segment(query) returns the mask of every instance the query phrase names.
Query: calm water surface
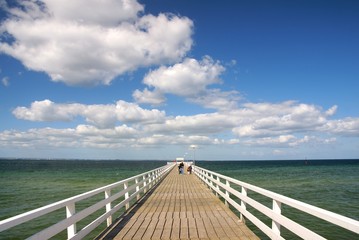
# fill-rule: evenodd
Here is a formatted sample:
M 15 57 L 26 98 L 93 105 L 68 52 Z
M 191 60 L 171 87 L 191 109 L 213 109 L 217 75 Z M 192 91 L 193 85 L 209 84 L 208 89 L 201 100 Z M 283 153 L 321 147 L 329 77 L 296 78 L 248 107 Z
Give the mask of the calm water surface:
M 4 219 L 90 190 L 127 178 L 164 165 L 166 161 L 115 161 L 101 160 L 97 161 L 89 160 L 10 160 L 2 159 L 0 163 L 0 219 Z M 197 165 L 223 174 L 267 189 L 304 202 L 359 220 L 359 160 L 336 160 L 316 161 L 196 161 Z M 303 216 L 294 210 L 283 207 L 282 211 L 292 218 L 329 239 L 359 239 L 357 235 L 321 222 L 308 216 Z M 27 236 L 27 230 L 5 233 L 0 233 L 0 239 L 22 239 Z M 297 238 L 283 229 L 287 239 L 295 239 Z M 266 239 L 255 227 L 251 226 L 261 238 Z

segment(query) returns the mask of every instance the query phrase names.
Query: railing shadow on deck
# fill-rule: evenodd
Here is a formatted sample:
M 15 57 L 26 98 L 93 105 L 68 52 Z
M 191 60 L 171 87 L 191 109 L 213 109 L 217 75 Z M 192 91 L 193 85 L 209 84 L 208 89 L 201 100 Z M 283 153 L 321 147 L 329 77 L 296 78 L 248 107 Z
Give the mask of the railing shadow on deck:
M 49 214 L 53 213 L 54 211 L 63 209 L 66 213 L 66 218 L 42 230 L 27 238 L 28 239 L 48 239 L 57 235 L 67 229 L 67 239 L 82 239 L 94 230 L 101 224 L 106 221 L 108 226 L 112 225 L 112 216 L 117 213 L 122 209 L 128 210 L 131 204 L 135 203 L 142 197 L 148 193 L 153 188 L 168 174 L 175 164 L 167 164 L 167 165 L 120 181 L 76 196 L 68 198 L 22 214 L 6 219 L 0 221 L 0 232 Z M 101 209 L 104 209 L 104 213 L 94 219 L 87 225 L 78 231 L 77 228 L 77 223 L 82 220 Z M 76 205 L 93 197 L 98 198 L 100 193 L 104 195 L 101 200 L 81 210 L 76 209 Z

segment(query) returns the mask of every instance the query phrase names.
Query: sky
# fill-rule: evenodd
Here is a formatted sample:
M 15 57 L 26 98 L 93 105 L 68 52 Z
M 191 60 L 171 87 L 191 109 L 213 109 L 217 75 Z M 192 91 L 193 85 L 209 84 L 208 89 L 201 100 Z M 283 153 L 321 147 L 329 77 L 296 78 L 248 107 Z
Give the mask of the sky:
M 167 0 L 136 1 L 132 0 L 18 0 L 0 0 L 0 158 L 173 160 L 177 157 L 200 160 L 273 160 L 296 159 L 359 159 L 359 1 L 353 0 L 237 0 L 213 0 L 209 1 Z

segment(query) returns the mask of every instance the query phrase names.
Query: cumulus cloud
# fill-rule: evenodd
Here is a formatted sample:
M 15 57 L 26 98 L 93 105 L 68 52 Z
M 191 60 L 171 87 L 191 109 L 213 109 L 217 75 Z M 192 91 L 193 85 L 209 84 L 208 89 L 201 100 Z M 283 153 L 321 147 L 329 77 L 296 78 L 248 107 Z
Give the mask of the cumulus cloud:
M 50 13 L 53 17 L 57 19 L 64 20 L 72 19 L 78 22 L 83 22 L 89 24 L 100 24 L 106 26 L 113 26 L 123 21 L 136 20 L 138 14 L 144 10 L 144 6 L 140 4 L 136 1 L 130 0 L 117 1 L 109 0 L 102 1 L 94 0 L 58 1 L 47 0 L 43 0 Z
M 66 146 L 73 142 L 73 146 L 107 148 L 114 148 L 122 146 L 156 146 L 168 144 L 177 145 L 219 145 L 223 144 L 251 146 L 255 147 L 292 148 L 302 145 L 329 144 L 337 141 L 336 137 L 345 136 L 359 136 L 359 118 L 348 118 L 336 120 L 329 119 L 328 112 L 332 112 L 335 107 L 325 110 L 318 106 L 305 104 L 292 101 L 277 103 L 247 103 L 231 111 L 223 111 L 185 116 L 167 116 L 165 112 L 157 109 L 148 109 L 142 108 L 137 104 L 120 100 L 113 104 L 93 105 L 88 105 L 76 103 L 55 103 L 49 100 L 35 101 L 28 107 L 18 107 L 12 112 L 17 118 L 32 121 L 72 121 L 78 117 L 84 118 L 88 124 L 81 124 L 74 128 L 60 129 L 47 128 L 39 129 L 33 129 L 23 132 L 13 130 L 0 133 L 0 145 L 12 144 L 24 147 L 38 144 Z
M 328 119 L 327 111 L 323 111 L 319 106 L 298 103 L 294 101 L 288 101 L 276 104 L 264 103 L 247 103 L 238 108 L 231 111 L 225 111 L 187 116 L 182 116 L 168 117 L 164 122 L 146 125 L 144 128 L 145 131 L 164 134 L 185 134 L 212 135 L 224 133 L 230 131 L 236 136 L 240 138 L 253 138 L 262 139 L 278 137 L 277 141 L 287 145 L 294 145 L 294 143 L 288 140 L 293 140 L 296 134 L 310 133 L 347 134 L 359 134 L 358 119 L 349 119 L 339 122 Z M 228 143 L 232 144 L 237 143 L 237 139 L 231 139 Z
M 248 145 L 254 146 L 255 145 L 260 145 L 268 147 L 268 146 L 275 147 L 284 146 L 288 146 L 288 144 L 292 144 L 297 141 L 297 138 L 293 135 L 279 135 L 281 136 L 271 137 L 266 137 L 255 139 L 246 140 L 245 143 Z
M 164 120 L 165 112 L 154 109 L 149 110 L 141 108 L 137 104 L 125 102 L 121 100 L 115 103 L 117 104 L 99 105 L 87 105 L 75 103 L 65 104 L 58 104 L 48 100 L 41 101 L 36 101 L 31 104 L 30 108 L 24 107 L 18 107 L 12 111 L 16 118 L 32 121 L 72 121 L 75 117 L 80 116 L 85 118 L 87 122 L 102 128 L 113 128 L 118 121 L 125 123 L 156 123 Z
M 349 136 L 359 136 L 359 118 L 353 118 L 349 117 L 351 118 L 347 118 L 336 120 L 328 121 L 325 125 L 320 128 L 321 131 L 325 131 L 333 133 L 340 135 Z
M 214 61 L 211 57 L 206 56 L 200 61 L 190 58 L 183 59 L 184 61 L 171 66 L 161 66 L 160 68 L 150 71 L 144 78 L 143 83 L 147 85 L 152 91 L 146 88 L 143 91 L 137 90 L 133 93 L 134 100 L 140 103 L 162 104 L 166 101 L 165 94 L 172 94 L 177 96 L 184 97 L 190 102 L 200 105 L 206 108 L 224 110 L 236 108 L 239 99 L 237 91 L 230 91 L 226 92 L 216 88 L 209 88 L 213 85 L 222 83 L 220 76 L 226 69 L 217 61 Z
M 151 91 L 146 88 L 142 91 L 138 90 L 138 89 L 134 91 L 133 95 L 132 95 L 136 102 L 139 103 L 146 103 L 154 105 L 159 105 L 163 104 L 166 100 L 165 96 L 161 93 L 158 91 Z
M 116 105 L 116 113 L 119 120 L 125 122 L 134 122 L 151 123 L 155 123 L 162 122 L 165 118 L 165 113 L 164 111 L 160 111 L 156 109 L 147 110 L 140 107 L 136 104 L 134 103 L 130 103 L 123 101 L 118 101 Z
M 250 103 L 244 104 L 245 109 L 240 110 L 247 116 L 246 121 L 244 121 L 237 127 L 233 129 L 233 133 L 239 136 L 246 137 L 259 137 L 289 134 L 295 132 L 299 132 L 312 131 L 316 130 L 328 122 L 326 112 L 323 112 L 321 108 L 317 106 L 305 104 L 298 104 L 293 101 L 286 101 L 278 104 L 264 103 Z
M 147 74 L 144 79 L 145 84 L 163 93 L 171 93 L 179 96 L 192 97 L 206 91 L 206 87 L 209 85 L 221 82 L 219 75 L 224 71 L 224 67 L 217 62 L 213 61 L 210 57 L 206 57 L 199 61 L 195 59 L 187 58 L 182 63 L 178 63 L 172 66 L 168 67 L 163 66 L 158 69 L 152 71 Z
M 37 148 L 51 147 L 62 148 L 92 148 L 115 149 L 123 147 L 137 147 L 156 146 L 168 144 L 177 145 L 188 145 L 194 142 L 201 144 L 213 144 L 214 140 L 207 136 L 193 135 L 164 135 L 158 134 L 148 135 L 144 133 L 126 125 L 121 125 L 111 129 L 103 129 L 88 125 L 80 125 L 75 128 L 59 129 L 50 128 L 34 129 L 30 129 L 26 131 L 10 130 L 0 132 L 0 147 L 6 147 Z
M 57 129 L 52 128 L 32 129 L 25 131 L 11 130 L 5 131 L 0 133 L 0 144 L 5 147 L 11 143 L 12 146 L 25 147 L 69 147 L 71 148 L 78 147 L 114 148 L 119 147 L 132 143 L 131 142 L 137 135 L 137 131 L 134 129 L 125 125 L 118 126 L 113 129 L 101 129 L 88 125 L 80 125 L 75 128 Z
M 167 144 L 174 145 L 189 145 L 194 142 L 196 142 L 205 145 L 214 143 L 214 140 L 207 136 L 193 135 L 185 135 L 181 134 L 175 135 L 169 135 L 155 134 L 150 136 L 141 138 L 138 139 L 137 143 L 139 146 L 144 145 L 153 145 L 155 146 Z
M 337 110 L 338 106 L 337 108 L 337 105 L 332 106 L 330 109 L 329 108 L 326 112 L 326 115 L 329 116 L 331 116 L 335 114 Z
M 32 103 L 30 108 L 24 107 L 18 107 L 12 112 L 18 119 L 22 119 L 32 121 L 71 121 L 78 112 L 82 112 L 84 107 L 80 104 L 56 104 L 49 100 L 45 100 L 41 101 L 36 101 Z
M 331 144 L 336 142 L 336 138 L 333 137 L 329 138 L 324 138 L 312 135 L 313 136 L 306 135 L 301 137 L 293 135 L 279 135 L 281 136 L 265 137 L 259 138 L 255 138 L 244 140 L 240 143 L 248 146 L 255 147 L 259 147 L 282 148 L 295 147 L 306 144 L 311 144 L 309 145 L 318 144 L 322 145 L 325 144 Z
M 117 76 L 136 69 L 142 66 L 148 66 L 167 63 L 173 63 L 182 59 L 192 46 L 192 21 L 187 18 L 168 14 L 150 15 L 139 16 L 145 7 L 134 0 L 78 1 L 67 0 L 59 1 L 43 0 L 45 1 L 18 1 L 18 7 L 4 7 L 12 16 L 1 24 L 1 31 L 11 37 L 11 41 L 2 41 L 0 52 L 7 54 L 21 61 L 28 69 L 47 73 L 53 81 L 59 81 L 71 85 L 86 85 L 109 84 Z
M 219 133 L 230 129 L 236 125 L 235 119 L 226 114 L 216 113 L 209 113 L 205 114 L 200 114 L 189 116 L 178 116 L 167 119 L 164 123 L 147 125 L 144 128 L 145 131 L 166 134 L 189 134 L 205 135 Z

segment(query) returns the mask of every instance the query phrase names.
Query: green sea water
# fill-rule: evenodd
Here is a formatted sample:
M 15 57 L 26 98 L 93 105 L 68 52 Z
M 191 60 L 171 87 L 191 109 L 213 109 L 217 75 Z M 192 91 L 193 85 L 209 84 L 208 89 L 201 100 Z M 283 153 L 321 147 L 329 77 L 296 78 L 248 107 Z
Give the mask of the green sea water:
M 2 159 L 0 163 L 0 220 L 82 193 L 132 176 L 165 165 L 166 161 L 119 161 L 97 160 L 10 160 Z M 359 160 L 317 160 L 315 161 L 196 161 L 197 165 L 237 179 L 275 192 L 334 212 L 354 219 L 359 220 Z M 358 235 L 300 213 L 284 206 L 282 212 L 286 214 L 291 218 L 329 239 L 359 239 Z M 24 239 L 30 235 L 34 227 L 29 226 L 6 231 L 0 234 L 0 239 Z M 268 239 L 262 233 L 248 222 L 247 224 L 263 239 Z M 287 239 L 300 239 L 283 229 L 281 229 Z M 254 195 L 252 196 L 270 207 L 271 202 Z M 63 235 L 59 235 L 56 239 L 63 239 Z M 263 216 L 263 221 L 267 221 Z

